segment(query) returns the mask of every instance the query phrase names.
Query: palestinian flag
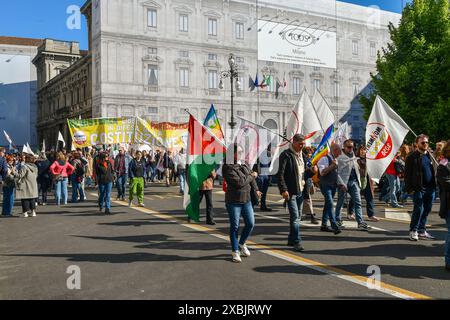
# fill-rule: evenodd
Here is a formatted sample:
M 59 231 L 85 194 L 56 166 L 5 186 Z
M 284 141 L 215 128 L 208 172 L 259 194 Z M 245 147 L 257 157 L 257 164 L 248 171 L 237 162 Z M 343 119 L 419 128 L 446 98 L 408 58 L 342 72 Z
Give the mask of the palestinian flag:
M 200 210 L 199 197 L 199 189 L 203 182 L 220 163 L 224 158 L 226 151 L 225 145 L 214 136 L 209 129 L 204 126 L 191 115 L 189 119 L 187 157 L 187 182 L 184 194 L 184 207 L 189 218 L 197 222 L 199 221 Z

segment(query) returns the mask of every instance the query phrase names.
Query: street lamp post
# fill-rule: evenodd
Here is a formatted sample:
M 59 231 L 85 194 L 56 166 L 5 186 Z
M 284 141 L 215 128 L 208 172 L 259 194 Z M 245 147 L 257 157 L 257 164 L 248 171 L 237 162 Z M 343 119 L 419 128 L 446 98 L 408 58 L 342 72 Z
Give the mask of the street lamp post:
M 237 66 L 234 54 L 232 53 L 231 53 L 228 58 L 228 62 L 230 69 L 226 71 L 221 71 L 220 76 L 219 88 L 222 89 L 224 88 L 223 79 L 230 78 L 231 90 L 231 118 L 229 123 L 231 130 L 231 136 L 233 136 L 233 131 L 236 124 L 234 120 L 234 80 L 236 80 L 236 89 L 240 91 L 241 85 L 241 84 L 238 77 Z

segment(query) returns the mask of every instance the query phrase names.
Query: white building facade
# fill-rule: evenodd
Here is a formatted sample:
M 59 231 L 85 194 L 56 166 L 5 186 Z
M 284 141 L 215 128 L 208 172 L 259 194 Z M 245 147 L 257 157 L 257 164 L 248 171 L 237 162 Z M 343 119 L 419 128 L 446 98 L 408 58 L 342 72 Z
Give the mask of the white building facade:
M 363 7 L 341 2 L 328 1 L 333 7 L 326 10 L 310 1 L 285 0 L 281 1 L 224 0 L 92 0 L 92 12 L 90 24 L 90 48 L 93 60 L 92 116 L 98 117 L 140 116 L 156 121 L 187 122 L 186 108 L 199 119 L 203 119 L 212 103 L 216 106 L 222 125 L 230 121 L 230 82 L 224 79 L 224 89 L 219 89 L 220 72 L 228 69 L 228 55 L 233 52 L 236 56 L 242 88 L 236 92 L 234 103 L 235 115 L 239 115 L 283 132 L 292 108 L 304 88 L 312 95 L 316 87 L 320 90 L 336 115 L 341 122 L 348 121 L 352 128 L 352 138 L 359 139 L 363 138 L 365 124 L 362 107 L 358 101 L 357 95 L 366 90 L 370 82 L 370 73 L 376 71 L 377 52 L 389 42 L 388 22 L 398 25 L 400 15 L 376 9 Z M 255 22 L 263 17 L 267 20 L 278 21 L 298 21 L 297 26 L 312 24 L 317 26 L 334 24 L 337 31 L 337 69 L 258 61 L 258 31 Z M 276 99 L 274 83 L 266 89 L 249 90 L 249 75 L 254 79 L 258 71 L 261 82 L 262 74 L 269 74 L 281 81 L 286 78 L 287 86 Z

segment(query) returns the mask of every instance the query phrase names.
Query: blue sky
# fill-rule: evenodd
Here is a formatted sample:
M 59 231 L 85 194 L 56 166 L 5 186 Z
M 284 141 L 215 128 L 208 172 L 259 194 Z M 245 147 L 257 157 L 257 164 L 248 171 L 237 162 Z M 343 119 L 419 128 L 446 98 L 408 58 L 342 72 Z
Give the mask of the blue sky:
M 0 36 L 11 36 L 35 38 L 51 38 L 61 40 L 79 41 L 81 49 L 87 49 L 87 30 L 84 17 L 81 18 L 81 29 L 69 30 L 65 24 L 69 16 L 66 12 L 67 8 L 72 5 L 78 5 L 80 8 L 85 2 L 85 0 L 16 0 L 14 1 L 3 1 L 0 13 Z M 345 0 L 343 1 L 365 6 L 376 5 L 382 9 L 400 13 L 402 7 L 408 0 Z

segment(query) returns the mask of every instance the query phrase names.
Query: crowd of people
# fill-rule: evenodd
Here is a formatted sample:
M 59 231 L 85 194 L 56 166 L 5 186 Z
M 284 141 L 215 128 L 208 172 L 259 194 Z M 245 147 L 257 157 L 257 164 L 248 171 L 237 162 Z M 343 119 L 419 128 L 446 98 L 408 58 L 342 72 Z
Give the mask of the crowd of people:
M 419 135 L 412 146 L 403 145 L 394 158 L 377 186 L 368 174 L 365 145 L 356 146 L 353 140 L 346 140 L 343 145 L 331 144 L 329 155 L 323 156 L 315 166 L 309 166 L 308 161 L 314 152 L 313 148 L 305 146 L 305 137 L 297 133 L 293 138 L 289 148 L 280 154 L 278 174 L 269 177 L 263 167 L 269 165 L 258 163 L 252 167 L 245 163 L 242 146 L 233 143 L 227 150 L 227 159 L 234 159 L 234 163 L 227 163 L 222 166 L 220 176 L 226 185 L 225 201 L 229 219 L 233 262 L 242 262 L 241 257 L 251 256 L 246 243 L 255 225 L 254 207 L 258 205 L 261 211 L 272 211 L 266 199 L 271 179 L 275 179 L 281 196 L 289 213 L 289 232 L 287 244 L 297 251 L 304 251 L 299 222 L 303 219 L 310 219 L 312 224 L 321 224 L 320 230 L 338 235 L 346 229 L 342 213 L 343 208 L 347 207 L 347 220 L 356 220 L 357 230 L 368 231 L 372 228 L 365 221 L 378 222 L 379 218 L 375 216 L 375 187 L 379 188 L 379 200 L 394 208 L 402 208 L 408 200 L 412 198 L 413 208 L 409 230 L 409 240 L 436 239 L 426 229 L 428 217 L 436 197 L 440 199 L 440 217 L 445 219 L 449 230 L 445 247 L 445 267 L 450 271 L 450 141 L 437 143 L 434 152 L 430 149 L 428 135 Z M 36 217 L 38 205 L 48 205 L 48 193 L 53 190 L 56 206 L 68 204 L 68 183 L 72 186 L 71 203 L 82 202 L 87 198 L 85 188 L 98 187 L 98 209 L 106 214 L 111 214 L 111 195 L 114 184 L 117 190 L 116 201 L 127 201 L 130 207 L 137 198 L 137 205 L 144 207 L 144 190 L 146 185 L 153 182 L 164 183 L 167 187 L 179 182 L 179 192 L 184 193 L 186 181 L 186 152 L 182 149 L 174 154 L 170 151 L 136 150 L 120 147 L 116 152 L 106 146 L 101 148 L 78 149 L 69 153 L 65 151 L 41 153 L 37 156 L 17 153 L 5 155 L 5 149 L 0 147 L 0 178 L 3 189 L 2 216 L 11 217 L 15 199 L 21 200 L 23 217 Z M 214 181 L 220 175 L 214 169 L 200 187 L 200 203 L 205 197 L 206 205 L 206 224 L 214 225 L 213 191 Z M 319 189 L 324 199 L 321 222 L 314 211 L 312 196 Z M 240 220 L 242 216 L 245 225 L 239 238 Z M 366 204 L 367 219 L 363 213 L 363 196 Z

